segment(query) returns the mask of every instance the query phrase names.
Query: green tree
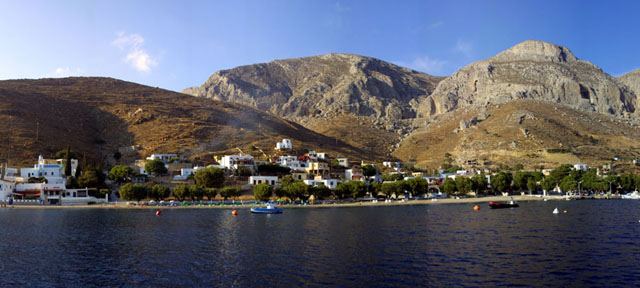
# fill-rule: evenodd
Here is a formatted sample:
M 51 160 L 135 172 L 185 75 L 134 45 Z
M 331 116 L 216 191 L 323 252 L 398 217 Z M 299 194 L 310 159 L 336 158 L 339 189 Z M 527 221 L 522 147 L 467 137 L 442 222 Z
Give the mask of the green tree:
M 291 169 L 289 167 L 281 166 L 282 165 L 267 163 L 269 164 L 261 164 L 258 166 L 258 170 L 261 175 L 263 175 L 276 176 L 289 174 Z
M 265 183 L 260 183 L 262 184 L 255 185 L 253 188 L 254 196 L 256 200 L 261 201 L 268 201 L 271 196 L 273 193 L 273 187 Z
M 512 180 L 512 173 L 508 172 L 501 171 L 500 173 L 491 177 L 491 184 L 495 191 L 500 192 L 506 192 L 510 191 L 510 188 Z
M 343 183 L 338 184 L 343 186 L 344 191 L 341 191 L 342 194 L 344 198 L 349 197 L 356 199 L 356 198 L 364 196 L 366 193 L 366 185 L 364 182 L 360 181 L 353 180 L 351 181 L 347 181 Z
M 220 190 L 220 194 L 223 199 L 226 200 L 229 198 L 235 198 L 239 196 L 240 196 L 241 191 L 236 187 L 225 187 Z
M 416 196 L 426 194 L 428 191 L 428 184 L 427 180 L 421 177 L 417 177 L 407 180 L 406 182 L 409 188 L 408 190 L 412 193 L 413 196 Z
M 578 184 L 574 178 L 568 175 L 560 182 L 559 186 L 562 191 L 573 191 L 577 190 L 577 188 Z
M 145 165 L 145 169 L 147 172 L 157 176 L 166 174 L 168 171 L 163 161 L 159 159 L 154 159 L 156 160 L 151 160 L 146 162 Z
M 519 191 L 522 191 L 527 189 L 527 184 L 528 180 L 533 176 L 529 173 L 524 171 L 516 171 L 516 172 L 513 178 L 513 188 Z
M 65 169 L 65 176 L 67 177 L 71 176 L 72 172 L 71 161 L 71 152 L 70 145 L 68 145 L 67 148 L 66 156 Z
M 188 198 L 189 191 L 189 187 L 186 185 L 178 185 L 173 188 L 173 196 L 179 200 L 179 201 L 183 201 L 187 196 Z
M 242 166 L 240 168 L 239 166 L 237 170 L 236 168 L 236 175 L 241 176 L 251 176 L 252 174 L 251 170 L 249 168 Z
M 143 184 L 126 183 L 128 184 L 121 186 L 119 193 L 121 199 L 128 200 L 134 200 L 139 201 L 147 197 L 149 193 L 149 187 Z
M 158 201 L 162 200 L 168 197 L 170 197 L 169 196 L 171 192 L 170 188 L 162 185 L 157 185 L 157 184 L 151 187 L 150 199 L 151 198 L 152 198 Z
M 212 201 L 216 196 L 218 194 L 218 190 L 215 188 L 204 188 L 205 194 L 207 196 L 208 200 Z
M 545 176 L 541 182 L 541 187 L 543 190 L 548 192 L 553 190 L 558 183 L 552 177 L 548 176 L 546 178 Z
M 295 181 L 291 175 L 286 175 L 282 177 L 278 180 L 279 182 L 281 187 L 285 187 L 290 185 Z
M 377 197 L 380 192 L 381 194 L 382 190 L 382 184 L 379 182 L 373 181 L 375 182 L 371 182 L 368 187 L 368 192 L 371 193 L 372 197 Z
M 440 190 L 450 195 L 454 194 L 457 190 L 457 187 L 455 181 L 452 179 L 447 177 L 444 182 L 440 185 Z
M 471 191 L 472 187 L 472 182 L 469 178 L 463 177 L 456 177 L 455 181 L 456 189 L 460 194 L 465 195 L 469 193 Z
M 133 170 L 131 167 L 123 165 L 115 165 L 110 171 L 108 177 L 111 180 L 115 181 L 119 184 L 126 182 L 133 176 Z
M 222 169 L 217 168 L 213 167 L 207 167 L 209 168 L 201 169 L 196 171 L 194 177 L 196 184 L 201 187 L 210 188 L 221 188 L 224 183 L 225 179 L 224 173 Z
M 96 171 L 96 169 L 88 169 L 90 170 L 86 170 L 77 180 L 77 183 L 79 187 L 83 187 L 96 188 L 101 186 L 99 174 L 103 173 L 100 171 Z
M 300 199 L 304 201 L 310 197 L 310 195 L 308 189 L 308 185 L 307 185 L 302 181 L 294 181 L 294 182 L 286 186 L 281 187 L 283 188 L 285 192 L 285 196 L 286 196 L 291 200 L 293 201 L 299 198 Z
M 315 199 L 323 199 L 328 197 L 332 195 L 332 191 L 326 186 L 322 184 L 320 184 L 316 186 L 310 186 L 309 189 L 309 194 L 314 196 Z
M 517 163 L 516 165 L 515 163 L 514 169 L 517 171 L 523 170 L 524 168 L 523 164 L 519 163 Z
M 197 185 L 191 185 L 193 186 L 189 186 L 189 196 L 191 197 L 192 201 L 197 201 L 201 200 L 204 196 L 205 190 L 204 192 L 204 188 Z
M 537 184 L 536 180 L 532 177 L 529 177 L 527 181 L 527 189 L 532 193 L 537 191 Z
M 67 155 L 67 149 L 63 149 L 56 152 L 53 157 L 55 159 L 66 159 Z M 73 151 L 69 151 L 71 159 L 77 159 L 76 155 Z
M 488 186 L 488 182 L 486 176 L 483 174 L 477 174 L 472 177 L 472 189 L 477 193 L 484 193 L 486 190 Z
M 387 196 L 387 198 L 391 198 L 392 195 L 397 195 L 401 194 L 402 190 L 402 186 L 397 182 L 385 182 L 387 183 L 382 183 L 381 188 L 381 192 Z
M 365 165 L 363 166 L 362 167 L 363 175 L 367 177 L 375 176 L 377 174 L 377 170 L 375 166 L 371 165 Z
M 635 188 L 634 175 L 628 174 L 621 174 L 620 177 L 620 185 L 624 190 L 629 191 L 633 190 Z

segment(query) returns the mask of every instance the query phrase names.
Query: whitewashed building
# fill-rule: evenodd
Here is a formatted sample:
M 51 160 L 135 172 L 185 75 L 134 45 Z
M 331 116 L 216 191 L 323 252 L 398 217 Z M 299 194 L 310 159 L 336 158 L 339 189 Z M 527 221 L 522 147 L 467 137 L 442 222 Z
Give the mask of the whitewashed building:
M 145 159 L 150 161 L 159 160 L 160 160 L 166 163 L 172 160 L 173 159 L 177 159 L 179 155 L 175 154 L 169 153 L 167 154 L 153 154 Z
M 227 155 L 222 157 L 220 163 L 224 168 L 229 169 L 236 170 L 240 167 L 246 167 L 253 171 L 255 165 L 254 161 L 254 157 L 250 155 Z
M 363 171 L 361 169 L 353 168 L 354 169 L 349 169 L 345 170 L 345 180 L 349 181 L 352 180 L 364 181 Z
M 278 177 L 276 176 L 250 176 L 249 179 L 249 183 L 250 185 L 267 184 L 272 186 L 276 186 L 277 184 Z
M 276 150 L 292 150 L 292 144 L 290 139 L 284 139 L 280 142 L 276 143 Z
M 321 184 L 322 184 L 332 190 L 334 190 L 337 186 L 339 182 L 337 179 L 314 179 L 312 180 L 303 180 L 303 181 L 306 185 L 313 186 L 317 186 Z
M 573 164 L 573 169 L 576 170 L 587 171 L 589 168 L 590 167 L 586 164 L 575 164 L 574 166 Z
M 174 176 L 173 180 L 178 181 L 182 181 L 187 180 L 189 176 L 194 175 L 197 170 L 203 169 L 206 167 L 199 166 L 195 166 L 197 167 L 189 168 L 181 168 L 180 171 L 180 175 L 178 175 Z
M 341 158 L 336 158 L 337 162 L 338 160 L 338 165 L 344 167 L 348 168 L 349 166 L 348 159 L 343 157 Z

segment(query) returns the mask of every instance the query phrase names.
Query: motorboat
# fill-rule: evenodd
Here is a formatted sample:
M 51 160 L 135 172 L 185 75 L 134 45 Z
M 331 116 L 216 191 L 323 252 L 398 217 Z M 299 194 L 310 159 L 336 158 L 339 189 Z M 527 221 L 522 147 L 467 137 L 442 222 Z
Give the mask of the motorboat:
M 489 203 L 490 208 L 493 209 L 512 208 L 520 207 L 519 206 L 519 204 L 514 201 L 512 197 L 510 202 L 508 203 L 495 202 L 491 201 Z
M 268 203 L 266 207 L 253 207 L 250 209 L 251 213 L 262 214 L 278 214 L 283 213 L 283 208 L 279 207 L 272 203 Z
M 634 191 L 631 193 L 629 193 L 622 195 L 621 196 L 622 199 L 632 199 L 636 200 L 640 199 L 640 195 L 638 191 Z

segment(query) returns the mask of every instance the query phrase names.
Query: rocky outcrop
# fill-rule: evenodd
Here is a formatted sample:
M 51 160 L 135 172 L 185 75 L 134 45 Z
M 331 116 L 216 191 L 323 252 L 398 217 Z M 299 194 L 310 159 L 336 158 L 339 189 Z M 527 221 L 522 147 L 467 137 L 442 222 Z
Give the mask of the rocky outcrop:
M 394 65 L 377 59 L 347 54 L 329 54 L 320 56 L 272 61 L 267 63 L 244 66 L 216 72 L 200 87 L 187 88 L 181 92 L 191 95 L 246 104 L 285 118 L 304 124 L 309 118 L 329 118 L 341 115 L 368 116 L 374 119 L 382 127 L 393 127 L 404 120 L 415 118 L 419 100 L 430 94 L 442 77 L 437 77 Z
M 418 117 L 429 117 L 465 107 L 485 107 L 490 104 L 506 103 L 518 99 L 533 99 L 564 104 L 583 111 L 596 112 L 623 117 L 637 114 L 637 96 L 631 90 L 590 62 L 580 60 L 567 48 L 549 43 L 529 40 L 519 44 L 491 58 L 470 64 L 440 82 L 434 92 L 420 101 L 418 113 Z
M 638 69 L 617 78 L 622 84 L 626 85 L 629 89 L 633 91 L 637 98 L 640 97 L 640 69 Z M 636 108 L 637 106 L 639 104 L 636 104 Z

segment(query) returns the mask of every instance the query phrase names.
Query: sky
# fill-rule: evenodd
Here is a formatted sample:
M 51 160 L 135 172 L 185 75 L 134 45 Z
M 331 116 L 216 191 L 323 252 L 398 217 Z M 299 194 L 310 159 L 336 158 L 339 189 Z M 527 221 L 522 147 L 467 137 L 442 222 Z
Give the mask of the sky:
M 40 78 L 78 76 L 105 76 L 176 91 L 193 86 L 200 86 L 210 75 L 219 70 L 275 60 L 333 53 L 349 53 L 373 57 L 430 74 L 446 76 L 472 62 L 488 58 L 521 42 L 530 39 L 546 41 L 567 47 L 579 58 L 593 63 L 615 77 L 640 68 L 640 16 L 640 1 L 526 1 L 522 0 L 502 1 L 427 1 L 345 1 L 318 0 L 208 1 L 90 1 L 58 1 L 0 0 L 0 79 Z

